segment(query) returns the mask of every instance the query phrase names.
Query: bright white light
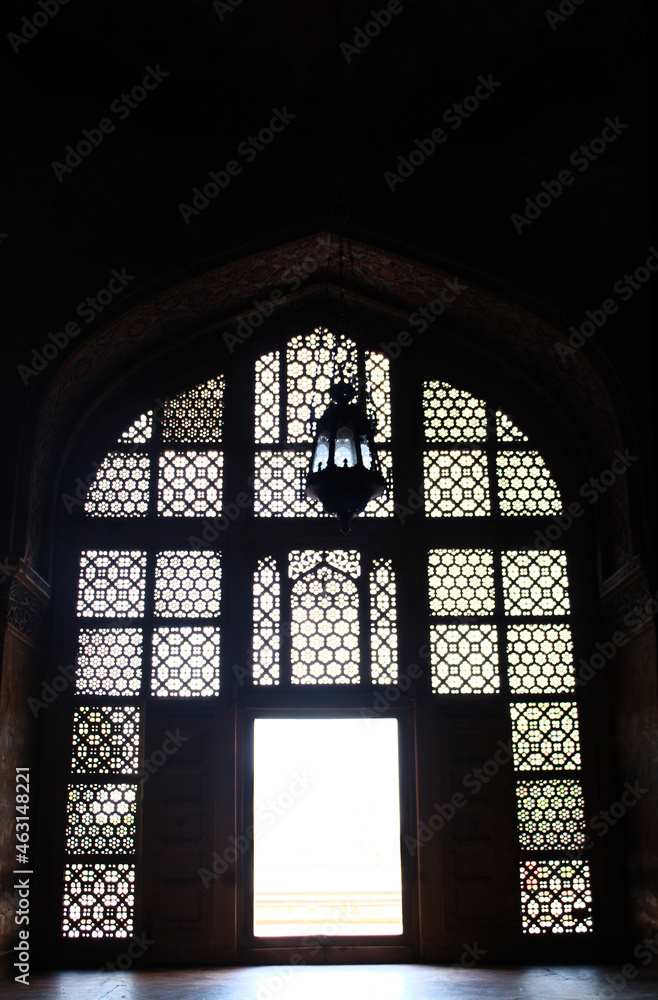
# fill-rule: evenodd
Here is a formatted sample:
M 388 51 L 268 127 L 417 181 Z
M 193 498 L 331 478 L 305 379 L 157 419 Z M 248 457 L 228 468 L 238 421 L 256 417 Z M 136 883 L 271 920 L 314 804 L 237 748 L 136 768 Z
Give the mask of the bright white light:
M 355 719 L 306 720 L 254 720 L 254 932 L 255 936 L 336 935 L 387 935 L 402 934 L 398 746 L 397 721 L 393 719 L 364 721 Z

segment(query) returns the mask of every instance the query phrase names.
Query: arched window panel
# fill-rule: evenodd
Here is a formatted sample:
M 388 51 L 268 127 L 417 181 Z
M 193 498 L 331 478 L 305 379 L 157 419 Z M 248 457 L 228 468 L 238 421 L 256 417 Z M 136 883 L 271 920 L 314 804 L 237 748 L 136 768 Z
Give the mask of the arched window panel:
M 192 444 L 219 444 L 222 439 L 222 424 L 224 381 L 223 376 L 219 375 L 192 389 L 177 395 L 165 403 L 163 415 L 162 436 L 163 443 L 183 445 Z
M 590 876 L 589 864 L 581 860 L 527 860 L 520 865 L 522 923 L 524 932 L 531 934 L 560 933 L 587 933 L 592 931 Z
M 147 454 L 119 453 L 113 452 L 105 456 L 88 491 L 84 507 L 86 513 L 95 516 L 105 517 L 112 516 L 144 516 L 148 513 L 150 478 L 150 458 Z
M 546 516 L 560 514 L 562 509 L 560 492 L 541 455 L 535 451 L 507 451 L 497 452 L 496 465 L 498 484 L 498 498 L 501 514 L 505 515 Z
M 121 433 L 117 439 L 118 443 L 145 444 L 151 440 L 153 433 L 153 410 L 150 410 L 139 416 L 128 428 Z
M 285 349 L 261 356 L 255 363 L 254 438 L 256 447 L 254 479 L 254 516 L 259 517 L 327 517 L 319 502 L 305 498 L 305 483 L 311 457 L 310 449 L 317 419 L 330 403 L 329 388 L 343 366 L 343 375 L 355 385 L 365 379 L 369 399 L 367 407 L 374 424 L 374 437 L 383 474 L 391 485 L 392 459 L 390 448 L 381 447 L 391 443 L 390 382 L 390 361 L 384 355 L 365 350 L 346 338 L 335 344 L 334 335 L 325 328 L 316 327 L 313 333 L 292 337 Z M 394 513 L 392 486 L 387 495 L 371 501 L 359 517 L 392 517 Z
M 118 442 L 125 450 L 114 450 L 105 456 L 88 491 L 84 508 L 86 514 L 95 517 L 144 517 L 150 512 L 166 517 L 176 516 L 187 517 L 214 515 L 221 512 L 223 452 L 212 448 L 222 442 L 224 377 L 217 376 L 165 402 L 156 420 L 153 409 L 141 415 L 119 435 Z M 154 459 L 158 470 L 156 511 L 149 511 L 151 474 Z M 180 450 L 184 445 L 197 445 L 197 450 Z
M 524 442 L 528 442 L 529 438 L 513 423 L 509 417 L 500 411 L 496 411 L 496 434 L 498 442 L 503 443 L 513 443 L 519 441 Z
M 363 681 L 381 684 L 395 683 L 397 679 L 397 625 L 395 577 L 391 559 L 379 557 L 367 563 L 357 550 L 295 550 L 287 556 L 287 576 L 292 583 L 289 606 L 283 611 L 281 591 L 281 567 L 271 555 L 259 560 L 253 577 L 253 621 L 252 672 L 254 684 L 264 686 L 280 684 L 283 672 L 281 659 L 285 645 L 284 636 L 290 639 L 290 684 L 357 684 Z M 369 620 L 370 663 L 362 663 L 361 622 Z M 365 578 L 368 587 L 365 595 L 358 582 Z

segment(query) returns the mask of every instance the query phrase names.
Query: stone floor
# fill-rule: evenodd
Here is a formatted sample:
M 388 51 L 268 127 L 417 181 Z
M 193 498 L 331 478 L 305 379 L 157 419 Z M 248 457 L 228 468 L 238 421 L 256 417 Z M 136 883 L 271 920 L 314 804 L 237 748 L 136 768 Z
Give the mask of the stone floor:
M 31 976 L 27 994 L 24 985 L 6 980 L 0 983 L 0 997 L 27 997 L 33 1000 L 213 1000 L 342 1000 L 627 1000 L 656 1000 L 658 996 L 658 973 L 639 968 L 637 977 L 624 978 L 619 967 L 583 966 L 483 966 L 468 971 L 461 966 L 405 965 L 306 966 L 274 966 L 130 971 L 126 972 L 60 971 Z

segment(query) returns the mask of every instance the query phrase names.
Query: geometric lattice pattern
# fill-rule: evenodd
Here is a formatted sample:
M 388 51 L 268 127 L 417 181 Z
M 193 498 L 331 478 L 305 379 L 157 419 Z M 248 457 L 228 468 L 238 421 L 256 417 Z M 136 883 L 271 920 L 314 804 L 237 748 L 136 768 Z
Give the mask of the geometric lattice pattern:
M 493 551 L 484 549 L 436 549 L 429 552 L 429 586 L 430 608 L 433 615 L 484 615 L 494 613 L 494 601 Z
M 303 493 L 310 460 L 310 452 L 284 451 L 278 452 L 260 452 L 255 457 L 254 498 L 254 515 L 262 517 L 323 517 L 323 509 L 318 501 L 307 499 Z
M 76 678 L 76 694 L 104 696 L 136 696 L 140 692 L 142 668 L 142 631 L 136 628 L 112 629 L 103 628 L 95 630 L 81 629 L 79 633 Z
M 556 484 L 543 459 L 537 451 L 500 451 L 496 457 L 500 511 L 504 515 L 558 515 L 562 508 L 560 494 Z
M 64 895 L 62 929 L 64 936 L 70 938 L 126 938 L 133 934 L 133 917 L 135 882 L 135 867 L 131 864 L 91 864 L 73 863 L 66 866 L 64 877 Z
M 128 453 L 109 453 L 105 457 L 87 494 L 84 507 L 86 514 L 98 516 L 145 516 L 148 509 L 150 460 L 148 455 Z
M 158 617 L 187 617 L 191 618 L 212 617 L 219 615 L 221 590 L 220 555 L 211 551 L 194 551 L 184 550 L 158 552 L 156 559 L 154 612 Z
M 390 360 L 385 355 L 373 352 L 365 352 L 365 365 L 366 377 L 370 398 L 369 413 L 374 419 L 375 428 L 374 433 L 374 439 L 376 443 L 382 443 L 390 441 L 391 437 L 390 377 Z
M 291 338 L 286 348 L 287 374 L 287 443 L 302 443 L 311 442 L 315 428 L 313 423 L 326 409 L 330 402 L 329 390 L 333 373 L 334 336 L 325 329 L 316 328 L 313 333 Z M 356 346 L 353 341 L 345 339 L 337 345 L 337 364 L 345 366 L 344 377 L 349 381 L 354 380 L 356 375 L 355 364 Z
M 592 931 L 590 879 L 589 864 L 580 860 L 525 860 L 520 867 L 521 902 L 523 930 L 527 933 L 586 933 Z
M 125 430 L 121 434 L 118 439 L 118 443 L 128 442 L 132 444 L 142 444 L 146 443 L 151 439 L 153 430 L 152 423 L 153 411 L 151 409 L 146 413 L 141 415 Z
M 380 497 L 369 501 L 363 511 L 357 516 L 362 517 L 394 517 L 394 502 L 392 472 L 392 459 L 390 450 L 379 450 L 377 453 L 380 465 L 380 470 L 387 483 L 387 491 Z
M 520 441 L 524 442 L 528 442 L 528 438 L 502 411 L 496 411 L 496 434 L 498 442 L 503 443 L 511 443 Z
M 144 607 L 146 553 L 138 551 L 90 551 L 81 552 L 77 614 L 83 617 L 143 617 Z
M 280 670 L 279 666 L 280 644 L 280 575 L 273 558 L 269 557 L 259 561 L 254 577 L 253 588 L 253 644 L 252 648 L 253 664 L 253 683 L 261 685 L 279 684 Z
M 259 357 L 255 363 L 255 441 L 260 444 L 275 444 L 279 442 L 280 426 L 279 404 L 280 386 L 279 377 L 280 360 L 279 351 Z
M 289 577 L 294 580 L 316 568 L 324 562 L 340 572 L 356 579 L 361 575 L 360 555 L 358 550 L 339 550 L 296 550 L 289 553 Z
M 209 626 L 196 628 L 184 626 L 177 628 L 158 628 L 153 633 L 153 666 L 151 678 L 151 691 L 154 696 L 172 697 L 213 696 L 219 694 L 220 680 L 220 630 Z
M 509 615 L 560 615 L 569 613 L 569 604 L 566 553 L 560 550 L 502 551 L 503 588 L 505 613 Z
M 480 451 L 427 451 L 424 456 L 424 479 L 425 513 L 430 516 L 487 516 L 490 512 L 488 474 L 486 453 Z
M 66 847 L 69 854 L 78 855 L 96 854 L 101 855 L 134 854 L 135 848 L 135 824 L 137 784 L 71 784 L 68 790 Z
M 425 438 L 428 443 L 435 442 L 458 443 L 484 441 L 487 437 L 487 419 L 486 404 L 466 392 L 439 381 L 425 381 L 423 388 L 423 406 Z
M 74 712 L 72 758 L 71 771 L 75 774 L 104 774 L 136 772 L 138 767 L 139 733 L 139 708 L 135 706 L 78 706 Z
M 292 588 L 291 601 L 291 644 L 292 684 L 359 683 L 359 649 L 358 590 L 352 579 L 324 562 L 315 569 L 297 579 Z
M 531 694 L 564 693 L 574 690 L 575 684 L 571 630 L 567 624 L 522 624 L 508 626 L 507 637 L 508 675 L 510 690 L 514 695 Z
M 198 452 L 193 451 L 181 452 L 165 451 L 159 458 L 158 509 L 158 514 L 169 517 L 192 517 L 202 515 L 221 513 L 222 499 L 222 454 L 216 451 Z
M 519 839 L 520 847 L 527 850 L 581 850 L 585 844 L 584 800 L 580 782 L 572 779 L 536 779 L 518 781 L 516 790 L 517 800 Z
M 395 577 L 390 559 L 377 558 L 373 560 L 370 577 L 371 669 L 371 679 L 373 683 L 386 684 L 394 684 L 397 680 L 397 642 Z
M 164 408 L 162 442 L 180 444 L 216 444 L 221 441 L 223 392 L 224 384 L 223 376 L 220 375 L 177 396 L 167 402 Z
M 575 702 L 539 702 L 535 703 L 514 703 L 510 705 L 514 766 L 516 770 L 575 770 L 581 767 L 577 707 Z
M 500 689 L 498 668 L 497 632 L 495 626 L 486 624 L 474 625 L 462 623 L 450 625 L 432 625 L 430 631 L 432 691 L 438 694 L 496 694 Z

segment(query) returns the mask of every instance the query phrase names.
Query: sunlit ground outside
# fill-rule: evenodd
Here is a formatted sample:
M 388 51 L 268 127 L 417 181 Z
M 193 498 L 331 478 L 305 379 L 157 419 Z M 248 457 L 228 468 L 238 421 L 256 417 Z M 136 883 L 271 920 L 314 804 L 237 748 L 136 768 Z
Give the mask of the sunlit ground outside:
M 254 737 L 254 936 L 337 935 L 394 935 L 402 933 L 398 743 L 397 721 L 350 719 L 274 720 L 256 719 Z

